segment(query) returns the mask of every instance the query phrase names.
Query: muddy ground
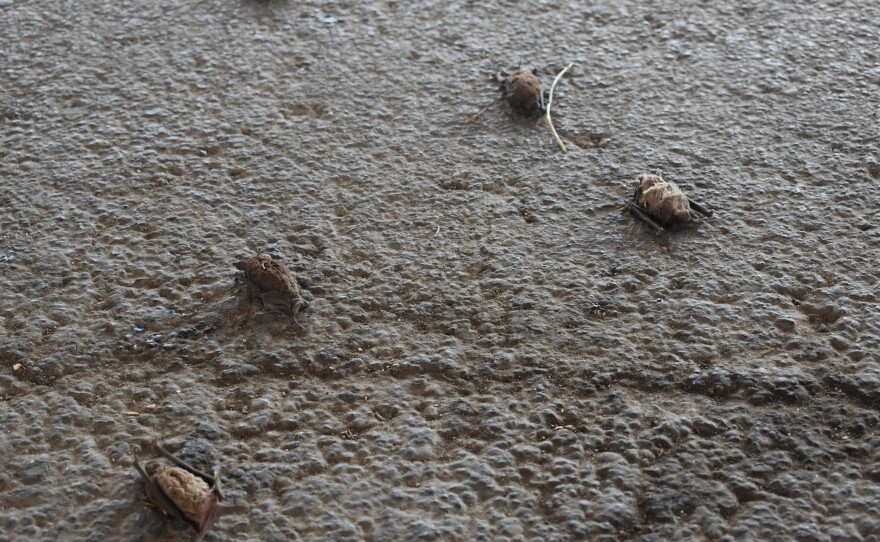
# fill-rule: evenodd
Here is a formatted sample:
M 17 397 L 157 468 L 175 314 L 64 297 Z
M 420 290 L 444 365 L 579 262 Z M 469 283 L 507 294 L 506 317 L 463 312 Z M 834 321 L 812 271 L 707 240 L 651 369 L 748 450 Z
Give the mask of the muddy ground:
M 332 2 L 257 1 L 82 2 L 2 0 L 0 15 L 0 540 L 189 540 L 192 532 L 147 506 L 131 458 L 151 459 L 154 438 L 202 468 L 219 465 L 229 501 L 251 505 L 251 513 L 223 517 L 207 540 L 880 540 L 880 309 L 880 140 L 877 2 L 520 2 L 419 1 Z M 658 171 L 717 213 L 684 232 L 657 236 L 621 209 L 638 173 Z M 234 284 L 234 261 L 259 252 L 278 256 L 294 270 L 311 304 L 299 317 L 305 329 L 262 311 L 258 300 Z M 492 107 L 472 124 L 467 119 L 498 96 L 492 74 L 525 65 L 537 67 L 546 86 L 569 61 L 575 64 L 556 89 L 552 116 L 570 152 L 560 153 L 541 120 L 516 118 L 506 106 Z

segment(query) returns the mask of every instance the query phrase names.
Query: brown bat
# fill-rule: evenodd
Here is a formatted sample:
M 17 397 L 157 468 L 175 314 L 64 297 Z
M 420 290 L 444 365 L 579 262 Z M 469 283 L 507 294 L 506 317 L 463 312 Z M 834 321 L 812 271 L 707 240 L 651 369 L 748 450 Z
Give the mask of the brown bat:
M 541 84 L 538 78 L 537 70 L 520 69 L 514 73 L 500 80 L 501 84 L 500 89 L 511 108 L 519 113 L 530 116 L 540 114 L 545 111 L 545 100 Z
M 243 272 L 236 275 L 236 279 L 248 285 L 261 299 L 266 311 L 290 315 L 298 326 L 302 327 L 296 319 L 296 315 L 309 304 L 302 298 L 300 289 L 297 283 L 283 263 L 266 255 L 261 255 L 233 264 Z
M 714 212 L 688 199 L 675 183 L 666 181 L 659 175 L 642 174 L 637 179 L 638 184 L 635 190 L 632 200 L 627 202 L 630 209 L 640 218 L 659 232 L 663 232 L 665 227 L 681 226 L 690 222 L 695 218 L 693 210 L 710 217 Z
M 134 466 L 143 479 L 146 491 L 150 499 L 165 515 L 189 523 L 197 532 L 194 542 L 201 542 L 209 528 L 224 514 L 242 512 L 247 510 L 244 506 L 221 504 L 224 497 L 220 485 L 217 468 L 212 476 L 198 470 L 178 458 L 163 448 L 157 441 L 152 444 L 157 452 L 171 461 L 176 466 L 169 466 L 154 462 L 148 463 L 145 470 L 135 456 Z

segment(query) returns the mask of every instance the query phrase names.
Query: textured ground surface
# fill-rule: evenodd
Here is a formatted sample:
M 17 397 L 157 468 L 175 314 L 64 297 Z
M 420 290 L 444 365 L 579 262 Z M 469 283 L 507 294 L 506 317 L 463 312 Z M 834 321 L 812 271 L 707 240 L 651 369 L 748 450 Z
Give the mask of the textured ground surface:
M 605 2 L 588 8 L 576 2 L 243 2 L 239 1 L 85 2 L 3 0 L 0 11 L 0 540 L 188 540 L 192 533 L 147 507 L 130 459 L 151 457 L 149 443 L 157 438 L 202 468 L 220 465 L 229 499 L 253 506 L 252 513 L 222 518 L 207 540 L 669 540 L 673 539 L 880 540 L 880 309 L 880 206 L 878 4 L 869 2 Z M 638 173 L 658 170 L 717 213 L 694 229 L 658 238 L 619 209 Z M 576 64 L 557 89 L 553 116 L 570 152 L 559 153 L 542 122 L 514 118 L 505 107 L 492 108 L 471 125 L 466 119 L 497 96 L 490 74 L 527 64 L 541 68 L 545 85 L 568 61 Z M 257 301 L 233 285 L 234 260 L 264 251 L 283 259 L 306 287 L 311 307 L 299 316 L 307 331 L 260 311 Z

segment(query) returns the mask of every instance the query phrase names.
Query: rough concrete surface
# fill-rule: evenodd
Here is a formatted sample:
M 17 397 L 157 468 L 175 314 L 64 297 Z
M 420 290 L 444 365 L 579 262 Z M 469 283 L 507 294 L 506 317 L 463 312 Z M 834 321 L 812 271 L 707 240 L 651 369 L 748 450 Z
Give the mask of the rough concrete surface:
M 222 517 L 206 540 L 880 540 L 880 271 L 880 43 L 878 2 L 743 2 L 377 1 L 363 2 L 172 0 L 165 2 L 4 0 L 0 10 L 0 540 L 190 540 L 194 531 L 149 507 L 131 459 L 151 460 L 154 438 L 203 469 L 219 466 L 229 502 L 248 504 L 251 512 Z M 638 174 L 658 171 L 716 214 L 681 232 L 657 235 L 622 209 Z M 490 108 L 471 124 L 467 119 L 499 96 L 493 76 L 525 65 L 539 68 L 545 88 L 569 61 L 575 64 L 557 86 L 551 114 L 570 152 L 560 153 L 542 120 L 517 118 L 504 103 Z M 311 305 L 292 320 L 263 312 L 257 299 L 234 281 L 233 262 L 260 252 L 289 265 Z

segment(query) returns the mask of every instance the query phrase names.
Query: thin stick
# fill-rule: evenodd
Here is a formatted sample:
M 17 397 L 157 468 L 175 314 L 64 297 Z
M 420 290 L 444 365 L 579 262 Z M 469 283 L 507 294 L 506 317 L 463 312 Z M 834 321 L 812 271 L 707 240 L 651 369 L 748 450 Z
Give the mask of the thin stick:
M 550 89 L 547 106 L 546 107 L 546 121 L 557 143 L 562 151 L 566 153 L 566 148 L 563 142 L 557 133 L 554 127 L 551 116 L 551 108 L 554 90 L 561 77 L 572 67 L 573 63 L 570 63 L 557 75 L 552 84 Z
M 475 123 L 478 118 L 486 111 L 501 101 L 497 99 L 482 109 L 477 113 L 468 118 L 467 123 L 471 124 Z

